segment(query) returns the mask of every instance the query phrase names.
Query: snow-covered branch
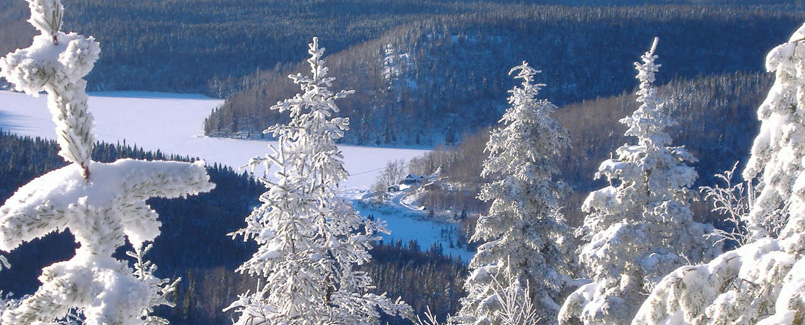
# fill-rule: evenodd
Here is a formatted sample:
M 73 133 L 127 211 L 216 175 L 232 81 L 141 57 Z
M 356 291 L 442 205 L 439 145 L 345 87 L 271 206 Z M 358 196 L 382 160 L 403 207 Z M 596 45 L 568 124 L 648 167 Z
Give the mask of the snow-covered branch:
M 61 148 L 59 155 L 69 162 L 77 164 L 83 168 L 84 178 L 88 180 L 90 155 L 94 141 L 91 131 L 94 122 L 87 105 L 88 98 L 85 93 L 86 81 L 81 79 L 91 71 L 100 53 L 100 47 L 93 37 L 85 37 L 74 33 L 66 34 L 60 31 L 62 23 L 63 8 L 60 0 L 28 0 L 32 15 L 29 21 L 42 33 L 33 39 L 33 44 L 25 49 L 19 49 L 0 60 L 0 75 L 15 85 L 15 89 L 37 96 L 40 91 L 48 92 L 48 105 L 56 125 L 57 140 Z
M 55 122 L 60 155 L 72 164 L 43 175 L 20 188 L 0 209 L 0 249 L 9 251 L 26 242 L 53 232 L 69 229 L 81 246 L 72 259 L 45 267 L 39 279 L 43 284 L 35 293 L 2 312 L 3 324 L 27 324 L 68 319 L 77 310 L 86 324 L 134 324 L 160 321 L 147 316 L 154 305 L 169 304 L 163 297 L 170 289 L 163 280 L 152 277 L 154 266 L 142 260 L 143 251 L 139 251 L 145 241 L 152 241 L 160 234 L 158 216 L 145 202 L 152 197 L 170 198 L 196 194 L 213 188 L 203 162 L 192 163 L 139 161 L 126 159 L 109 164 L 92 162 L 90 156 L 94 142 L 92 116 L 88 111 L 85 76 L 90 72 L 100 53 L 100 47 L 94 38 L 60 32 L 63 10 L 60 0 L 28 0 L 32 15 L 30 21 L 40 32 L 29 48 L 18 50 L 0 59 L 0 75 L 16 85 L 17 89 L 36 96 L 43 89 L 48 95 L 48 106 Z M 137 274 L 126 263 L 111 257 L 115 250 L 126 244 L 126 238 L 138 251 Z

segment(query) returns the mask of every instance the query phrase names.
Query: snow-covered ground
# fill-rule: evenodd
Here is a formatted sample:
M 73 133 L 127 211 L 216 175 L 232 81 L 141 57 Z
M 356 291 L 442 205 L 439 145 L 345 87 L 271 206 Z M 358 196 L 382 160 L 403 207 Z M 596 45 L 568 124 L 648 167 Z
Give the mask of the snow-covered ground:
M 458 224 L 454 223 L 430 220 L 426 219 L 428 213 L 408 200 L 414 195 L 407 191 L 396 192 L 385 204 L 380 205 L 370 204 L 372 199 L 364 200 L 365 197 L 373 195 L 364 191 L 348 191 L 344 194 L 353 200 L 353 206 L 364 216 L 371 216 L 386 223 L 387 227 L 393 233 L 382 235 L 383 239 L 389 243 L 402 239 L 403 245 L 407 246 L 409 240 L 413 239 L 417 241 L 421 250 L 426 251 L 434 244 L 438 242 L 442 244 L 443 254 L 447 256 L 456 257 L 465 262 L 469 262 L 474 255 L 474 251 L 469 251 L 462 247 L 451 247 L 450 243 L 456 241 Z
M 90 94 L 89 108 L 95 119 L 95 133 L 98 140 L 111 143 L 122 142 L 149 150 L 160 150 L 164 152 L 201 158 L 210 163 L 216 162 L 237 168 L 245 164 L 251 157 L 269 152 L 268 145 L 276 142 L 265 141 L 213 138 L 202 136 L 202 123 L 214 107 L 221 105 L 224 101 L 197 95 L 144 92 L 99 92 Z M 399 199 L 386 208 L 359 206 L 363 216 L 371 214 L 387 222 L 392 235 L 383 236 L 387 239 L 401 240 L 405 243 L 415 238 L 425 251 L 436 241 L 442 241 L 445 254 L 458 256 L 467 262 L 473 254 L 462 249 L 451 249 L 442 232 L 456 228 L 453 224 L 423 220 L 424 212 L 414 209 L 406 202 Z M 409 149 L 364 147 L 339 145 L 344 155 L 345 166 L 351 175 L 347 182 L 341 185 L 347 195 L 354 199 L 365 194 L 385 166 L 387 162 L 400 159 L 407 161 L 428 151 L 424 149 Z M 55 135 L 55 126 L 46 107 L 46 95 L 36 98 L 23 94 L 0 90 L 0 129 L 18 134 L 53 139 Z

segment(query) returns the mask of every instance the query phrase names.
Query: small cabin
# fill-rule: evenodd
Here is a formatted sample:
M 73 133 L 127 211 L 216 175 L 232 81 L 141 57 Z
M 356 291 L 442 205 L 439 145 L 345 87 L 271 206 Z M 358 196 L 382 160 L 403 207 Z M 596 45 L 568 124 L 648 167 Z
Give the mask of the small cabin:
M 420 183 L 422 179 L 421 177 L 418 177 L 412 174 L 410 174 L 407 176 L 402 180 L 399 182 L 402 184 L 410 185 Z

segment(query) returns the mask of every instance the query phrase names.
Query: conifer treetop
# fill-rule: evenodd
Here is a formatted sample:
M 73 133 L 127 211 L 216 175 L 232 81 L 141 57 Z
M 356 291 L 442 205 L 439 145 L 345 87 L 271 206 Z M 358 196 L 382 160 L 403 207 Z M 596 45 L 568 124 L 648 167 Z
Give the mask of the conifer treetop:
M 672 141 L 670 136 L 663 130 L 667 127 L 675 125 L 674 121 L 670 119 L 664 109 L 664 104 L 658 95 L 657 88 L 654 84 L 656 80 L 656 74 L 662 65 L 655 62 L 658 57 L 655 53 L 659 39 L 655 37 L 650 50 L 641 56 L 641 62 L 634 62 L 637 73 L 636 77 L 640 82 L 636 101 L 642 105 L 631 115 L 619 121 L 627 126 L 626 136 L 633 136 L 638 138 L 638 144 L 648 150 L 659 150 L 670 145 Z
M 82 167 L 85 180 L 89 181 L 89 168 L 90 156 L 94 142 L 94 137 L 91 132 L 94 121 L 88 110 L 87 102 L 88 98 L 85 93 L 86 81 L 81 79 L 91 71 L 100 53 L 100 47 L 93 37 L 86 37 L 73 33 L 66 34 L 60 31 L 62 25 L 63 7 L 60 0 L 28 0 L 32 15 L 29 21 L 41 34 L 35 37 L 31 46 L 25 49 L 19 49 L 0 60 L 0 75 L 15 85 L 16 89 L 38 97 L 39 92 L 44 91 L 48 92 L 48 107 L 56 124 L 57 141 L 61 148 L 59 155 L 69 162 L 77 164 Z

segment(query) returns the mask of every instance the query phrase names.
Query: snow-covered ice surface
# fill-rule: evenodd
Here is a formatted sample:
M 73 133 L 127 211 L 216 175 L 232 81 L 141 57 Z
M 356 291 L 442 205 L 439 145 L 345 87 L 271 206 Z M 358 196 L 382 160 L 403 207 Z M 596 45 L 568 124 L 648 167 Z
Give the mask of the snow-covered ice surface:
M 205 137 L 202 131 L 203 122 L 213 108 L 222 104 L 224 100 L 212 99 L 201 95 L 146 92 L 90 92 L 89 107 L 95 118 L 95 133 L 98 140 L 111 143 L 122 142 L 149 150 L 160 150 L 166 153 L 200 157 L 210 163 L 216 162 L 237 168 L 246 164 L 249 158 L 269 152 L 268 144 L 276 143 L 272 141 L 243 140 Z M 42 95 L 36 98 L 20 93 L 0 91 L 0 129 L 22 135 L 36 136 L 53 139 L 55 126 L 46 107 L 46 96 Z M 422 149 L 377 148 L 339 145 L 344 155 L 345 167 L 351 176 L 341 187 L 346 188 L 368 189 L 387 162 L 399 159 L 408 160 L 427 151 Z
M 201 95 L 146 92 L 97 92 L 90 94 L 89 107 L 95 118 L 95 133 L 98 140 L 111 143 L 123 142 L 154 151 L 158 149 L 165 153 L 199 157 L 211 164 L 216 162 L 236 168 L 245 165 L 251 157 L 269 152 L 268 145 L 276 142 L 266 141 L 213 138 L 202 136 L 202 123 L 212 109 L 222 104 L 224 100 L 212 99 Z M 445 255 L 459 256 L 463 261 L 469 261 L 473 253 L 462 249 L 450 248 L 449 243 L 440 237 L 442 230 L 457 228 L 454 224 L 429 221 L 410 216 L 424 215 L 424 211 L 415 211 L 404 202 L 398 201 L 389 208 L 383 209 L 364 208 L 360 209 L 363 216 L 372 214 L 386 221 L 393 234 L 384 238 L 401 240 L 405 243 L 412 239 L 416 239 L 424 251 L 437 241 L 442 239 Z M 0 90 L 0 129 L 17 134 L 53 139 L 55 126 L 46 107 L 46 98 L 44 94 L 36 98 L 20 93 Z M 368 189 L 388 162 L 400 159 L 407 161 L 428 151 L 424 149 L 409 149 L 366 147 L 339 145 L 344 155 L 345 166 L 351 176 L 342 186 L 346 195 L 354 199 L 357 194 Z

